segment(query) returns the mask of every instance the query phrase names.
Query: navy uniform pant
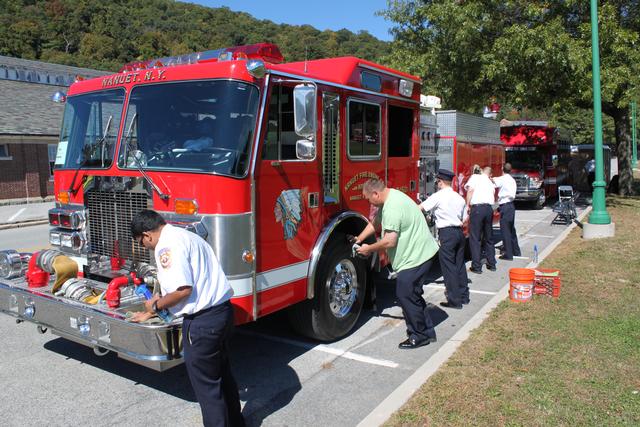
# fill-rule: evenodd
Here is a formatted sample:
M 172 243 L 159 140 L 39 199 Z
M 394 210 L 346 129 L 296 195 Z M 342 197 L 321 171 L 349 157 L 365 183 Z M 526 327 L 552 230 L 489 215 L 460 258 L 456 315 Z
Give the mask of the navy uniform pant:
M 472 261 L 471 268 L 480 271 L 482 268 L 481 259 L 483 251 L 486 257 L 488 266 L 492 267 L 496 265 L 495 253 L 495 249 L 492 238 L 492 227 L 493 211 L 490 204 L 479 204 L 471 206 L 470 217 L 470 234 L 469 241 Z
M 439 255 L 439 259 L 445 286 L 447 293 L 447 300 L 452 304 L 458 306 L 464 303 L 468 303 L 470 299 L 469 295 L 468 278 L 465 266 L 464 258 L 465 238 L 461 227 L 444 227 L 437 230 L 440 243 Z
M 520 256 L 521 254 L 520 248 L 518 243 L 517 234 L 514 223 L 515 223 L 515 207 L 513 202 L 507 202 L 499 206 L 500 218 L 500 226 L 504 249 L 504 257 L 507 259 L 511 259 L 515 256 Z
M 192 315 L 185 316 L 183 320 L 183 338 L 184 360 L 189 378 L 202 411 L 203 421 L 204 426 L 244 426 L 244 420 L 242 416 L 237 386 L 232 374 L 228 356 L 227 341 L 233 327 L 233 309 L 229 301 Z
M 422 341 L 428 338 L 435 338 L 436 335 L 433 323 L 428 313 L 426 302 L 422 297 L 423 293 L 423 289 L 422 285 L 434 259 L 433 257 L 419 266 L 397 272 L 396 285 L 396 296 L 402 309 L 407 327 L 407 336 L 417 341 Z

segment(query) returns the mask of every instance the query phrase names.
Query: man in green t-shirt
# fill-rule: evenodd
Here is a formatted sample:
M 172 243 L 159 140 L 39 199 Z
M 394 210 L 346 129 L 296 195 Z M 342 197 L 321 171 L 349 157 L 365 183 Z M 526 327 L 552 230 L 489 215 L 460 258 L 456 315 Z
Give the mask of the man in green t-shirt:
M 409 197 L 398 190 L 387 188 L 383 180 L 371 179 L 363 185 L 363 195 L 371 204 L 380 207 L 376 221 L 381 221 L 382 238 L 374 244 L 362 244 L 357 252 L 365 256 L 380 250 L 386 250 L 397 274 L 396 285 L 396 295 L 402 309 L 407 327 L 408 338 L 399 344 L 400 349 L 409 349 L 420 347 L 436 341 L 436 335 L 432 321 L 428 313 L 426 302 L 422 297 L 423 291 L 422 284 L 438 250 L 438 246 L 429 230 L 425 219 L 418 205 Z M 356 239 L 358 245 L 375 232 L 374 225 L 369 223 Z

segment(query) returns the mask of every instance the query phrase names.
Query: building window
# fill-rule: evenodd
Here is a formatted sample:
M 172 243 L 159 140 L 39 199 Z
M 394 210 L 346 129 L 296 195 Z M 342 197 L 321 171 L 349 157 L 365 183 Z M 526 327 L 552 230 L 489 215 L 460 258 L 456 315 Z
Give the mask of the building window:
M 48 144 L 48 158 L 49 164 L 50 178 L 53 179 L 53 174 L 57 152 L 57 144 Z
M 8 144 L 0 144 L 0 160 L 12 160 L 12 156 L 9 155 L 9 149 Z

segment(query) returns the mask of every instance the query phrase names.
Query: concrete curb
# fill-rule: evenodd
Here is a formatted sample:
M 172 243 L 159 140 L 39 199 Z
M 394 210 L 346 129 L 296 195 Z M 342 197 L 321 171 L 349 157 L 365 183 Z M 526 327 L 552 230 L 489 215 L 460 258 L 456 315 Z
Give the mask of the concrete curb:
M 47 224 L 49 223 L 48 219 L 37 219 L 39 220 L 34 220 L 14 223 L 0 224 L 0 230 L 4 230 L 16 228 L 26 227 L 38 225 Z
M 44 198 L 34 198 L 24 199 L 26 198 L 18 199 L 0 199 L 0 206 L 21 205 L 29 205 L 45 203 L 54 202 L 56 198 L 53 196 L 48 196 Z
M 431 357 L 400 385 L 367 416 L 359 423 L 358 427 L 380 426 L 385 422 L 411 398 L 414 393 L 453 355 L 458 348 L 470 335 L 473 330 L 483 323 L 493 309 L 508 296 L 509 282 L 507 282 L 499 292 L 488 302 L 450 339 Z M 525 268 L 534 268 L 552 252 L 568 235 L 577 225 L 573 221 L 556 239 L 539 254 L 538 261 L 529 263 Z M 578 220 L 582 221 L 591 210 L 589 206 L 580 215 Z

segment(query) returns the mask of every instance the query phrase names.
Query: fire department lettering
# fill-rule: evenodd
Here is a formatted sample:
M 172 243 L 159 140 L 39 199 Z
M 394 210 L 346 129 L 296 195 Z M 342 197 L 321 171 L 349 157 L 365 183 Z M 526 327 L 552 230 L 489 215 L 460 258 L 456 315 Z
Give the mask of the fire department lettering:
M 164 248 L 160 250 L 159 254 L 159 258 L 161 266 L 165 269 L 167 269 L 171 267 L 171 250 L 168 248 Z
M 135 72 L 106 77 L 102 79 L 102 87 L 106 87 L 125 84 L 131 83 L 146 82 L 165 80 L 166 78 L 165 74 L 166 70 L 155 69 L 151 70 L 148 70 L 143 73 L 139 72 Z

